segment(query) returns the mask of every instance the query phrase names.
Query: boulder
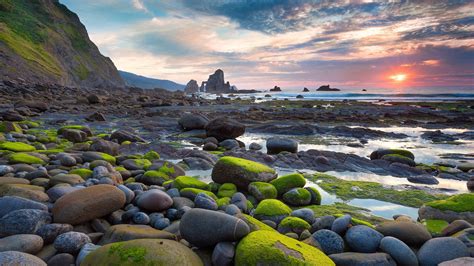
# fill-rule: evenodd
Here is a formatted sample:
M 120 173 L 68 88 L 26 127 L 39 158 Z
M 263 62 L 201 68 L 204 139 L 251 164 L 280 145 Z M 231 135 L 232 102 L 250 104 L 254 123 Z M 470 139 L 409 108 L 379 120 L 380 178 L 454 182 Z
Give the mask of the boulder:
M 158 212 L 166 210 L 172 206 L 173 202 L 172 198 L 166 193 L 158 189 L 152 189 L 145 192 L 138 197 L 137 204 L 140 208 L 153 212 L 156 211 Z
M 205 116 L 201 114 L 187 113 L 186 113 L 178 120 L 178 124 L 185 130 L 187 130 L 204 129 L 207 124 L 210 120 Z
M 390 236 L 385 236 L 380 242 L 380 247 L 379 245 L 380 250 L 388 254 L 396 261 L 397 265 L 404 266 L 418 266 L 418 260 L 416 255 L 411 248 L 406 245 L 405 243 L 398 239 Z
M 349 247 L 355 252 L 372 253 L 376 252 L 379 246 L 380 242 L 384 236 L 380 233 L 373 229 L 367 226 L 363 225 L 357 225 L 348 229 L 345 235 L 345 239 Z
M 0 237 L 21 234 L 34 234 L 42 225 L 47 224 L 51 222 L 51 215 L 46 211 L 35 209 L 19 209 L 21 210 L 12 211 L 0 218 Z
M 389 221 L 379 224 L 376 228 L 376 230 L 385 236 L 391 236 L 396 238 L 402 241 L 409 246 L 414 247 L 420 247 L 424 243 L 430 239 L 431 239 L 431 235 L 426 228 L 422 224 L 414 222 L 406 221 Z
M 427 184 L 431 185 L 435 184 L 439 184 L 439 181 L 433 176 L 429 174 L 422 174 L 424 175 L 408 176 L 407 179 L 408 181 L 414 183 Z
M 90 150 L 93 151 L 100 152 L 115 156 L 118 155 L 120 146 L 119 144 L 114 142 L 102 139 L 98 139 L 94 140 L 90 147 Z
M 259 201 L 261 201 L 265 199 L 273 199 L 277 198 L 278 194 L 277 190 L 272 184 L 264 182 L 253 182 L 249 184 L 248 189 L 249 193 Z
M 321 229 L 314 233 L 312 235 L 310 240 L 312 240 L 316 242 L 318 247 L 326 254 L 329 255 L 338 253 L 342 253 L 344 250 L 345 244 L 344 246 L 344 241 L 340 235 L 330 230 L 325 229 Z
M 267 139 L 266 143 L 267 153 L 270 154 L 277 154 L 284 151 L 288 152 L 295 153 L 298 151 L 298 142 L 294 140 L 285 138 L 277 137 L 274 137 Z
M 55 239 L 54 244 L 54 248 L 60 253 L 62 253 L 77 254 L 84 245 L 88 243 L 91 243 L 91 240 L 88 235 L 78 232 L 67 232 L 60 235 Z
M 0 217 L 2 217 L 7 214 L 11 212 L 11 211 L 23 209 L 36 209 L 46 211 L 48 211 L 48 207 L 45 204 L 24 198 L 19 197 L 15 196 L 5 196 L 0 198 Z
M 370 265 L 385 266 L 397 266 L 396 262 L 389 255 L 385 253 L 365 253 L 349 252 L 340 253 L 329 255 L 329 258 L 333 260 L 336 265 L 341 266 L 366 266 Z
M 444 200 L 438 200 L 426 203 L 424 206 L 420 207 L 418 212 L 420 219 L 424 219 L 429 220 L 433 219 L 438 220 L 444 220 L 450 222 L 457 220 L 465 220 L 470 223 L 474 223 L 474 193 L 465 193 L 463 194 L 458 194 L 450 197 Z
M 43 240 L 40 236 L 32 234 L 17 234 L 19 235 L 14 235 L 3 238 L 0 239 L 0 252 L 9 251 L 15 251 L 27 253 L 32 254 L 36 254 L 42 249 L 43 245 Z M 0 260 L 0 265 L 2 262 Z
M 303 188 L 294 188 L 283 194 L 283 201 L 287 204 L 291 206 L 303 206 L 308 205 L 311 201 L 311 193 L 307 190 Z
M 18 265 L 39 266 L 47 266 L 47 264 L 42 260 L 38 257 L 26 253 L 15 251 L 7 251 L 3 252 L 0 252 L 0 263 L 3 265 Z
M 280 196 L 294 188 L 301 188 L 305 186 L 306 182 L 304 176 L 298 173 L 293 173 L 295 174 L 290 174 L 283 176 L 271 181 L 270 183 L 275 186 L 278 192 Z
M 213 265 L 226 266 L 231 266 L 233 265 L 233 261 L 235 254 L 235 247 L 233 243 L 229 242 L 219 242 L 215 247 L 212 254 L 212 263 Z
M 310 229 L 311 225 L 309 223 L 302 219 L 297 217 L 285 217 L 278 225 L 278 226 L 277 230 L 282 234 L 293 233 L 297 233 L 295 234 L 299 235 L 304 231 Z
M 335 265 L 334 262 L 318 249 L 299 241 L 272 231 L 260 230 L 251 233 L 239 242 L 236 249 L 235 261 L 235 265 L 320 265 L 328 266 Z
M 344 235 L 346 232 L 350 224 L 351 224 L 352 218 L 351 216 L 346 214 L 334 220 L 331 226 L 331 230 L 339 234 L 340 235 Z
M 256 219 L 261 220 L 269 220 L 273 221 L 278 224 L 282 220 L 291 214 L 292 210 L 286 205 L 282 202 L 276 199 L 265 199 L 258 204 L 253 214 Z
M 184 245 L 176 241 L 164 239 L 139 239 L 122 242 L 119 242 L 105 245 L 89 253 L 82 262 L 80 266 L 109 265 L 175 265 L 198 266 L 202 266 L 203 264 L 200 258 L 190 249 Z
M 463 257 L 469 257 L 470 255 L 468 249 L 464 243 L 458 239 L 450 237 L 440 237 L 438 238 L 430 239 L 419 249 L 418 254 L 418 259 L 421 266 L 434 266 L 446 261 L 447 261 Z
M 117 140 L 119 144 L 125 141 L 136 142 L 146 142 L 144 139 L 139 136 L 124 130 L 120 130 L 122 129 L 115 131 L 111 134 L 110 139 L 113 140 Z
M 97 185 L 74 191 L 63 196 L 56 201 L 53 207 L 52 211 L 55 223 L 59 223 L 78 224 L 89 221 L 96 218 L 102 217 L 119 209 L 125 204 L 126 200 L 125 194 L 119 189 L 111 185 L 107 185 Z
M 276 178 L 277 175 L 274 169 L 260 163 L 240 158 L 228 156 L 224 156 L 219 159 L 212 170 L 212 181 L 219 183 L 232 183 L 242 190 L 246 190 L 251 182 L 268 182 Z
M 230 118 L 222 117 L 211 120 L 205 127 L 207 137 L 215 137 L 218 141 L 222 141 L 228 139 L 234 139 L 244 134 L 245 132 L 245 125 L 242 124 Z
M 218 212 L 198 208 L 192 209 L 186 212 L 181 219 L 179 229 L 182 237 L 191 244 L 198 247 L 206 247 L 213 246 L 220 242 L 233 242 L 239 240 L 250 232 L 250 229 L 246 223 L 242 220 L 233 216 Z
M 114 225 L 109 228 L 108 229 L 100 241 L 98 245 L 105 245 L 110 243 L 140 239 L 148 238 L 153 239 L 166 239 L 175 240 L 176 236 L 168 232 L 158 230 L 146 225 L 119 224 L 120 225 Z
M 187 84 L 184 91 L 189 94 L 194 93 L 200 92 L 199 91 L 199 86 L 196 80 L 192 79 L 187 83 Z

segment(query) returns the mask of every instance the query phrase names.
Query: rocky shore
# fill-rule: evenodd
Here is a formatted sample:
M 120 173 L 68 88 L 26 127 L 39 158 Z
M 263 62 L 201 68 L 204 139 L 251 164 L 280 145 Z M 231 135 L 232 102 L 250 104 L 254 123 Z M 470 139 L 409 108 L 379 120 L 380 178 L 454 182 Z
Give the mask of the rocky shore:
M 441 131 L 422 135 L 422 139 L 438 143 L 472 140 L 474 102 L 438 103 L 397 103 L 383 105 L 365 102 L 269 101 L 258 104 L 251 100 L 218 98 L 208 100 L 162 90 L 69 88 L 52 85 L 32 85 L 16 81 L 0 81 L 0 265 L 281 265 L 468 265 L 474 263 L 474 193 L 433 187 L 442 180 L 455 180 L 466 183 L 468 190 L 474 190 L 474 164 L 464 160 L 449 164 L 420 164 L 415 150 L 380 147 L 366 156 L 326 150 L 302 150 L 295 137 L 310 136 L 349 137 L 358 141 L 349 143 L 357 149 L 374 140 L 405 139 L 407 134 L 367 128 L 406 125 Z M 355 198 L 377 200 L 418 209 L 418 219 L 403 214 L 387 217 L 375 216 L 367 209 L 349 205 L 346 201 Z M 323 173 L 328 171 L 373 174 L 407 179 L 411 185 L 388 185 L 366 180 L 347 180 Z M 238 139 L 248 132 L 270 134 L 263 145 L 254 142 L 247 144 Z M 324 191 L 344 201 L 324 204 Z M 466 129 L 464 133 L 443 134 L 445 128 Z M 205 178 L 193 176 L 194 171 L 205 171 Z M 292 170 L 286 174 L 279 173 L 280 169 Z

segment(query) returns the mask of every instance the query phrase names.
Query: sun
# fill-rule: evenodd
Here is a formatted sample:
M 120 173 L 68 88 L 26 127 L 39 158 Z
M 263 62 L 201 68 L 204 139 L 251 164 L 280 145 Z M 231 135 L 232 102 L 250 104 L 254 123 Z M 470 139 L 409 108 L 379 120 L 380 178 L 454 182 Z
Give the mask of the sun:
M 406 80 L 407 78 L 407 74 L 402 73 L 398 73 L 398 74 L 391 75 L 389 78 L 396 82 L 402 82 Z

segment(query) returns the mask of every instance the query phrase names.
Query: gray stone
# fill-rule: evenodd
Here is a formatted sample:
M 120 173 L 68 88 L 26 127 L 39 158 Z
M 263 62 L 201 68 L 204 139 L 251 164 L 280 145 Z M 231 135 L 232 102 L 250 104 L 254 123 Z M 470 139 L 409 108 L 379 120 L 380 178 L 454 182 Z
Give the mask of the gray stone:
M 8 173 L 12 173 L 14 172 L 14 168 L 10 166 L 6 165 L 0 165 L 0 176 L 4 176 L 8 174 Z
M 159 212 L 165 210 L 169 208 L 173 205 L 173 200 L 169 195 L 162 191 L 157 189 L 152 189 L 147 191 L 140 195 L 137 201 L 137 205 L 141 208 L 150 211 L 155 211 Z
M 226 139 L 234 139 L 244 134 L 245 132 L 245 125 L 242 124 L 232 119 L 224 117 L 220 117 L 212 120 L 205 126 L 207 137 L 215 137 L 218 141 L 222 141 Z
M 450 236 L 465 229 L 473 227 L 471 226 L 473 225 L 464 220 L 456 220 L 452 222 L 442 230 L 441 235 L 444 236 Z
M 77 254 L 84 245 L 88 243 L 91 243 L 91 239 L 86 234 L 78 232 L 69 232 L 62 234 L 57 237 L 54 242 L 54 246 L 56 250 L 61 253 Z
M 230 150 L 235 149 L 240 147 L 238 141 L 237 141 L 234 139 L 227 139 L 219 143 L 219 146 L 227 150 Z
M 9 213 L 12 211 L 23 209 L 36 209 L 46 211 L 48 211 L 48 207 L 45 204 L 24 198 L 15 196 L 5 196 L 0 198 L 0 218 Z
M 416 247 L 420 247 L 424 243 L 430 239 L 431 239 L 431 235 L 426 228 L 422 224 L 414 222 L 404 221 L 389 221 L 379 224 L 375 229 L 385 236 L 392 236 L 404 242 L 409 246 Z
M 66 253 L 61 253 L 55 255 L 47 261 L 48 266 L 56 266 L 73 265 L 75 264 L 75 260 L 73 255 Z
M 345 235 L 345 239 L 350 248 L 354 251 L 359 252 L 368 253 L 372 253 L 376 251 L 379 246 L 381 240 L 384 236 L 380 233 L 373 229 L 367 226 L 363 225 L 357 225 L 348 229 Z
M 464 243 L 458 239 L 449 237 L 441 237 L 428 240 L 420 249 L 418 252 L 418 259 L 421 266 L 435 266 L 442 262 L 443 262 L 463 257 L 469 257 L 470 255 L 468 250 Z
M 267 139 L 266 143 L 267 153 L 270 154 L 277 154 L 284 151 L 288 152 L 295 153 L 298 151 L 298 144 L 299 143 L 294 140 L 285 138 L 276 137 L 272 137 L 272 138 Z
M 36 254 L 42 249 L 43 245 L 43 240 L 40 236 L 32 234 L 17 234 L 19 235 L 14 235 L 3 238 L 0 239 L 0 252 L 7 251 L 17 251 L 32 254 Z M 0 263 L 1 265 L 1 260 Z
M 206 209 L 211 210 L 217 210 L 218 208 L 218 206 L 216 202 L 213 198 L 208 195 L 204 193 L 198 193 L 195 198 L 194 201 L 195 207 L 198 208 Z
M 116 131 L 115 131 L 111 134 L 110 139 L 113 140 L 117 140 L 119 144 L 125 141 L 136 142 L 146 142 L 144 139 L 139 136 L 121 129 Z
M 340 235 L 330 230 L 324 229 L 322 229 L 312 234 L 312 239 L 317 242 L 324 253 L 328 255 L 332 254 L 341 253 L 344 251 L 344 241 Z
M 474 265 L 474 258 L 472 257 L 461 257 L 463 258 L 459 258 L 452 260 L 443 262 L 437 265 L 440 266 L 461 266 Z
M 52 219 L 50 214 L 46 211 L 31 209 L 22 209 L 20 210 L 13 211 L 0 218 L 0 236 L 6 236 L 20 234 L 34 234 L 38 229 L 40 227 L 45 224 L 51 223 Z
M 388 236 L 383 238 L 380 243 L 379 249 L 388 254 L 396 261 L 399 266 L 418 266 L 418 260 L 416 255 L 405 243 L 398 239 L 390 236 Z
M 429 174 L 421 174 L 423 175 L 409 176 L 408 175 L 407 180 L 413 183 L 428 184 L 439 184 L 439 181 L 433 176 Z
M 195 208 L 197 209 L 192 209 L 186 212 L 181 219 L 179 230 L 181 232 L 181 236 L 187 241 L 193 245 L 199 247 L 206 247 L 213 246 L 220 242 L 233 242 L 239 240 L 250 232 L 250 229 L 244 221 L 233 216 L 219 212 Z
M 124 192 L 126 199 L 126 204 L 127 204 L 131 203 L 135 196 L 135 193 L 130 189 L 124 185 L 118 185 L 117 188 L 118 188 L 123 192 Z
M 384 253 L 366 253 L 348 252 L 343 253 L 328 255 L 335 263 L 338 266 L 395 266 L 397 265 L 393 259 L 388 254 Z
M 73 226 L 69 224 L 62 224 L 55 223 L 51 224 L 46 224 L 42 226 L 37 230 L 36 234 L 40 236 L 44 240 L 45 244 L 53 243 L 56 238 L 56 237 L 64 233 L 69 232 L 73 230 Z
M 325 215 L 327 216 L 323 216 L 316 218 L 315 219 L 311 226 L 310 232 L 314 233 L 315 232 L 321 229 L 331 229 L 332 225 L 336 218 L 334 216 L 330 215 Z
M 114 142 L 101 139 L 97 139 L 91 144 L 90 149 L 92 151 L 101 152 L 115 156 L 116 155 L 118 155 L 120 146 L 119 144 Z
M 38 266 L 47 266 L 47 264 L 39 258 L 30 254 L 16 251 L 6 251 L 4 252 L 0 252 L 0 261 L 1 265 L 17 265 Z
M 333 224 L 331 226 L 331 230 L 339 234 L 340 235 L 345 235 L 343 234 L 347 231 L 349 224 L 350 224 L 352 219 L 351 216 L 346 214 L 346 215 L 340 217 L 334 220 Z
M 207 124 L 210 120 L 202 114 L 186 113 L 178 120 L 178 124 L 185 130 L 187 130 L 204 129 Z
M 77 163 L 76 159 L 73 157 L 69 155 L 65 154 L 61 155 L 63 156 L 60 156 L 59 160 L 62 166 L 71 167 L 76 165 Z
M 235 247 L 233 243 L 229 242 L 219 242 L 214 248 L 212 255 L 212 261 L 213 265 L 225 266 L 229 266 L 233 265 L 233 260 L 235 253 Z
M 254 142 L 250 144 L 249 147 L 250 150 L 261 150 L 262 148 L 263 147 L 259 144 Z
M 60 186 L 55 186 L 47 190 L 46 193 L 53 202 L 54 202 L 60 198 L 61 197 L 67 194 L 81 189 L 80 187 L 72 187 L 68 185 L 62 185 Z

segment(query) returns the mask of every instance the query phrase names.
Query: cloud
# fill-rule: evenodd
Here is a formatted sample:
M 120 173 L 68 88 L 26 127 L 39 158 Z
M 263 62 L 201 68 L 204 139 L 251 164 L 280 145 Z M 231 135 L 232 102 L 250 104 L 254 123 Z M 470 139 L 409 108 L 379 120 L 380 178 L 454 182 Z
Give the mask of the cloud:
M 142 0 L 132 0 L 133 7 L 137 9 L 138 10 L 144 11 L 148 12 L 148 10 L 145 6 Z

